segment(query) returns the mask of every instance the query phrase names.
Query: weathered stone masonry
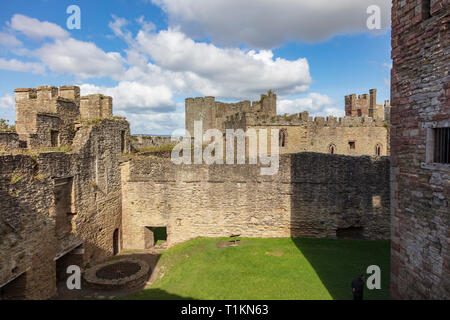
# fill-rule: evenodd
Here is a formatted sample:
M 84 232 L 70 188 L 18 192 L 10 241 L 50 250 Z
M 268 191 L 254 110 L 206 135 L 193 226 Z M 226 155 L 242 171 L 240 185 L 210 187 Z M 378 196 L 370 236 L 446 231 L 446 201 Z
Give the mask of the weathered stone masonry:
M 102 118 L 76 118 L 66 127 L 57 127 L 60 134 L 66 130 L 71 138 L 65 141 L 71 148 L 66 152 L 34 150 L 33 146 L 48 147 L 51 139 L 49 132 L 57 128 L 36 125 L 36 121 L 42 115 L 32 109 L 38 102 L 47 103 L 39 98 L 31 98 L 28 103 L 19 97 L 20 104 L 24 107 L 30 108 L 30 114 L 34 114 L 34 118 L 29 116 L 31 123 L 24 123 L 22 135 L 29 149 L 13 150 L 0 155 L 0 299 L 45 299 L 54 296 L 57 292 L 56 282 L 66 275 L 65 267 L 70 264 L 75 264 L 83 268 L 103 260 L 121 248 L 121 182 L 119 164 L 119 158 L 123 152 L 129 152 L 129 125 L 127 121 L 106 115 Z M 77 115 L 78 105 L 76 100 L 71 102 L 54 95 L 49 103 L 68 103 Z M 55 119 L 62 119 L 56 108 L 47 115 Z M 29 145 L 30 139 L 37 135 L 40 139 Z M 22 89 L 22 92 L 32 92 L 32 89 Z M 115 244 L 114 239 L 115 232 L 119 235 Z M 26 133 L 26 125 L 30 129 L 31 133 Z M 35 144 L 40 140 L 41 145 Z
M 146 227 L 167 226 L 169 244 L 175 244 L 198 236 L 211 237 L 227 236 L 237 233 L 245 237 L 336 237 L 336 230 L 362 227 L 362 236 L 369 239 L 389 239 L 389 158 L 351 157 L 309 153 L 300 153 L 281 157 L 279 173 L 273 176 L 261 176 L 259 165 L 175 165 L 168 159 L 156 157 L 137 157 L 122 165 L 123 239 L 125 248 L 146 248 Z
M 393 66 L 391 80 L 391 155 L 392 226 L 391 251 L 391 297 L 398 299 L 450 299 L 450 230 L 449 225 L 450 163 L 437 163 L 434 152 L 437 149 L 444 153 L 446 145 L 435 145 L 435 136 L 440 128 L 450 128 L 450 78 L 449 74 L 450 58 L 449 48 L 450 40 L 449 24 L 450 20 L 450 0 L 394 0 L 392 10 L 392 50 Z M 448 153 L 449 139 L 446 146 Z

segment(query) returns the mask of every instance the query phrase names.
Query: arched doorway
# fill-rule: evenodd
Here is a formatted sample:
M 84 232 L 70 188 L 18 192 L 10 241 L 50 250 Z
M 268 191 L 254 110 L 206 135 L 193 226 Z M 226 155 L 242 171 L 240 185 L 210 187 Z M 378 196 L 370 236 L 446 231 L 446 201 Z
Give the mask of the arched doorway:
M 115 229 L 113 235 L 113 255 L 117 255 L 119 252 L 119 230 L 117 229 Z

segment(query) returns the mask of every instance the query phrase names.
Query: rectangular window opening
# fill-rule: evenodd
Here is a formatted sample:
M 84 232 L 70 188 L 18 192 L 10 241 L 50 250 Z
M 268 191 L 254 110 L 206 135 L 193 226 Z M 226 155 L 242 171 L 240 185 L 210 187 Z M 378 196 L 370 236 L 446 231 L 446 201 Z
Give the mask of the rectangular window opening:
M 437 128 L 433 129 L 434 143 L 434 147 L 433 162 L 436 163 L 450 164 L 450 127 L 445 128 Z

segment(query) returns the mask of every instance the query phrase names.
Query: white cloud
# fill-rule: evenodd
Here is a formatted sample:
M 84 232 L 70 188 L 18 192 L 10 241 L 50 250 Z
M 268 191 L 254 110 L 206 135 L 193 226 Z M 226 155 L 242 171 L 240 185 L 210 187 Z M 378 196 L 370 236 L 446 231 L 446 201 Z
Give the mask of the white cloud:
M 8 94 L 7 94 L 2 97 L 0 97 L 0 118 L 3 119 L 8 120 L 10 124 L 14 124 L 15 113 L 14 104 L 14 99 L 12 95 Z
M 41 39 L 47 37 L 55 39 L 59 39 L 66 38 L 70 35 L 68 32 L 56 24 L 45 21 L 42 22 L 37 19 L 33 18 L 23 15 L 19 14 L 15 14 L 12 18 L 10 23 L 10 27 L 14 30 L 20 31 L 27 36 L 31 38 L 37 39 Z
M 0 45 L 4 47 L 14 48 L 23 46 L 22 45 L 22 42 L 19 40 L 13 35 L 8 33 L 0 32 Z
M 12 95 L 8 94 L 4 95 L 6 96 L 0 97 L 0 110 L 13 110 L 14 108 L 14 99 Z
M 315 42 L 324 40 L 336 34 L 364 32 L 368 31 L 366 23 L 369 16 L 366 11 L 370 5 L 378 5 L 381 10 L 381 23 L 384 30 L 390 27 L 390 15 L 391 1 L 387 0 L 258 0 L 249 1 L 232 0 L 152 0 L 153 3 L 159 6 L 168 14 L 170 26 L 180 26 L 182 31 L 193 37 L 202 37 L 207 36 L 217 41 L 228 44 L 233 43 L 241 43 L 260 48 L 270 48 L 291 40 Z
M 116 86 L 111 88 L 105 87 L 101 87 L 90 84 L 82 84 L 80 87 L 82 95 L 97 93 L 101 93 L 113 97 L 114 109 L 121 110 L 131 110 L 135 113 L 141 113 L 156 110 L 162 111 L 167 110 L 167 111 L 175 109 L 176 104 L 173 100 L 172 91 L 167 87 L 162 85 L 156 86 L 149 86 L 138 82 L 122 81 Z
M 91 84 L 82 84 L 80 87 L 82 95 L 97 93 L 113 96 L 114 115 L 125 116 L 132 125 L 132 133 L 161 134 L 170 135 L 174 129 L 184 129 L 184 103 L 178 103 L 174 101 L 170 88 L 163 85 L 155 86 L 150 86 L 137 82 L 122 81 L 117 86 L 109 88 L 96 86 Z
M 272 89 L 282 94 L 306 92 L 311 79 L 307 60 L 302 58 L 292 61 L 280 58 L 273 59 L 273 53 L 269 50 L 256 51 L 252 50 L 244 50 L 233 48 L 220 48 L 212 44 L 194 41 L 178 30 L 169 29 L 155 33 L 151 33 L 141 30 L 136 37 L 138 48 L 141 52 L 148 54 L 157 65 L 168 71 L 182 74 L 183 81 L 187 82 L 189 87 L 204 95 L 233 98 L 243 98 L 254 97 L 268 89 Z
M 132 123 L 132 132 L 135 133 L 151 134 L 160 135 L 171 135 L 176 130 L 180 132 L 184 132 L 185 124 L 185 116 L 184 112 L 155 113 L 138 114 L 134 113 L 130 113 L 126 111 L 120 111 L 116 114 L 126 117 L 129 122 Z
M 307 97 L 303 98 L 293 99 L 283 99 L 278 102 L 278 113 L 282 114 L 287 113 L 291 114 L 295 113 L 299 113 L 304 111 L 308 111 L 311 116 L 326 116 L 331 115 L 335 116 L 340 117 L 344 116 L 344 110 L 332 107 L 336 103 L 328 96 L 323 94 L 315 93 L 310 93 Z
M 52 43 L 44 44 L 41 48 L 36 51 L 36 55 L 40 58 L 45 65 L 49 67 L 52 71 L 60 73 L 69 73 L 82 78 L 109 76 L 113 77 L 125 72 L 122 64 L 123 60 L 119 52 L 105 52 L 93 43 L 76 40 L 72 38 L 67 39 L 56 40 Z
M 5 70 L 15 71 L 26 72 L 30 72 L 36 74 L 42 74 L 45 72 L 45 68 L 41 63 L 31 62 L 24 62 L 14 59 L 7 60 L 2 58 L 0 58 L 0 69 Z

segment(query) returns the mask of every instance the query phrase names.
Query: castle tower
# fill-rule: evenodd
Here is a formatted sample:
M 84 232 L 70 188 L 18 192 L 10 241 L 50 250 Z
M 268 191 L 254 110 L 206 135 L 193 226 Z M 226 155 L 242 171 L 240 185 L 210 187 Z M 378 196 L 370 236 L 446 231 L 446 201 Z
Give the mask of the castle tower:
M 215 102 L 215 98 L 211 96 L 203 97 L 189 98 L 185 98 L 185 117 L 186 129 L 192 137 L 194 134 L 194 121 L 202 121 L 203 133 L 207 130 L 215 127 L 216 109 Z
M 270 89 L 267 94 L 262 94 L 261 97 L 261 111 L 267 114 L 267 115 L 274 116 L 276 115 L 276 106 L 277 96 Z
M 82 96 L 80 100 L 80 111 L 81 119 L 101 119 L 108 118 L 112 117 L 112 97 L 108 96 L 105 96 L 101 94 L 90 94 L 92 95 Z
M 376 114 L 376 111 L 375 111 L 377 103 L 376 99 L 377 91 L 376 89 L 370 89 L 369 91 L 370 95 L 369 110 L 369 116 L 374 118 Z
M 393 67 L 391 71 L 391 183 L 391 260 L 390 290 L 393 299 L 450 299 L 450 247 L 449 226 L 450 162 L 449 138 L 450 126 L 450 91 L 448 69 L 448 54 L 450 43 L 449 31 L 450 11 L 450 2 L 446 0 L 393 0 L 392 9 L 392 51 Z
M 73 101 L 75 104 L 79 106 L 80 104 L 80 89 L 78 86 L 74 86 L 64 85 L 66 86 L 61 86 L 59 89 L 59 95 L 63 98 Z

